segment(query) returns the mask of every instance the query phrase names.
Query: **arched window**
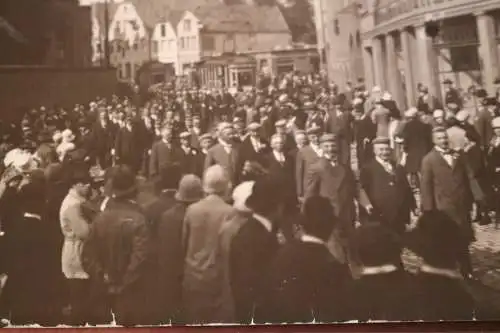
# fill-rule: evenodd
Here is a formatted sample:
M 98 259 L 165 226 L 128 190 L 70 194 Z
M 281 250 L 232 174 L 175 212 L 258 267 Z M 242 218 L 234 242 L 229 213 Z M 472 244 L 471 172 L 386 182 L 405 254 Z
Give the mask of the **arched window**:
M 340 34 L 340 30 L 339 21 L 340 20 L 336 19 L 334 21 L 334 31 L 337 36 Z
M 356 33 L 356 44 L 357 48 L 361 48 L 362 44 L 361 38 L 359 30 L 357 30 Z

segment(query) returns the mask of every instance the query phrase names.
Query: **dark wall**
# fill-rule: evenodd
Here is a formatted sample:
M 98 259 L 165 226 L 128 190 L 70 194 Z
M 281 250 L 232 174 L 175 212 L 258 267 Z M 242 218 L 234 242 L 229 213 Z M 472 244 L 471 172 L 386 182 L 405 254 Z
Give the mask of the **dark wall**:
M 84 70 L 72 69 L 36 68 L 24 67 L 20 68 L 10 67 L 0 67 L 0 118 L 8 120 L 18 120 L 26 110 L 34 107 L 59 105 L 65 107 L 73 107 L 75 103 L 86 104 L 97 96 L 108 97 L 117 91 L 116 69 L 88 69 Z
M 63 66 L 78 66 L 82 64 L 80 53 L 82 44 L 90 49 L 91 42 L 90 35 L 91 24 L 90 8 L 80 7 L 77 0 L 0 0 L 0 15 L 25 37 L 25 41 L 20 41 L 7 34 L 4 29 L 0 29 L 0 44 L 3 52 L 0 53 L 0 65 L 40 65 Z M 54 46 L 64 51 L 62 53 L 51 51 Z

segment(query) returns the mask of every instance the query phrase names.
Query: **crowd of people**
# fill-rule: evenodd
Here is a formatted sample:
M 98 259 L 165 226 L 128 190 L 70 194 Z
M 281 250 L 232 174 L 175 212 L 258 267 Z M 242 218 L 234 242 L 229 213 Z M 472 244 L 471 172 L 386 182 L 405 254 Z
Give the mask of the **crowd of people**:
M 446 91 L 443 103 L 420 84 L 418 101 L 405 112 L 380 86 L 367 91 L 361 82 L 341 89 L 316 75 L 304 76 L 292 73 L 278 80 L 262 78 L 253 89 L 232 94 L 227 90 L 179 90 L 167 83 L 146 99 L 117 97 L 101 98 L 68 111 L 58 107 L 42 107 L 26 113 L 19 124 L 2 124 L 0 199 L 0 271 L 0 315 L 4 324 L 93 325 L 115 323 L 126 326 L 164 324 L 334 322 L 352 320 L 467 320 L 477 316 L 478 306 L 464 285 L 475 278 L 468 247 L 475 240 L 473 222 L 488 224 L 499 209 L 500 173 L 500 99 L 478 89 L 475 112 L 466 109 L 451 81 L 445 81 Z M 401 257 L 403 248 L 409 248 L 424 260 L 417 273 L 407 273 Z M 147 192 L 153 200 L 143 200 Z

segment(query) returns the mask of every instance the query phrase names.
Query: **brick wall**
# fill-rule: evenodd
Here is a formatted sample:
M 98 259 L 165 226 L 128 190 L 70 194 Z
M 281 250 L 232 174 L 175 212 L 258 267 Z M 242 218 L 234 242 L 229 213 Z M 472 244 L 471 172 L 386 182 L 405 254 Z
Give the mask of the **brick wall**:
M 76 103 L 87 103 L 97 96 L 110 96 L 117 91 L 117 81 L 114 69 L 59 69 L 40 67 L 0 67 L 0 118 L 7 120 L 15 120 L 22 116 L 25 110 L 34 107 L 60 105 L 66 107 L 71 107 Z

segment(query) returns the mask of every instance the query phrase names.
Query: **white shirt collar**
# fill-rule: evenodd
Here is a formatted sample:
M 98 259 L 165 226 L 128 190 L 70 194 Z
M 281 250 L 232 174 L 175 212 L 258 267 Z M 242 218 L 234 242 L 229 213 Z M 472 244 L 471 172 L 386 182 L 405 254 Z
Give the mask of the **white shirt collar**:
M 440 268 L 433 267 L 427 264 L 423 264 L 420 268 L 420 271 L 423 272 L 436 275 L 439 275 L 451 278 L 458 279 L 463 279 L 462 275 L 458 272 L 456 270 Z
M 100 206 L 100 210 L 101 212 L 105 210 L 110 199 L 110 198 L 106 196 L 103 200 Z
M 372 267 L 363 267 L 361 273 L 361 275 L 365 276 L 370 275 L 386 274 L 394 272 L 398 270 L 398 269 L 395 265 L 389 264 L 387 265 L 378 266 Z
M 375 158 L 379 164 L 380 163 L 382 166 L 387 167 L 385 166 L 390 166 L 392 169 L 392 163 L 389 161 L 384 161 L 380 158 L 378 156 L 376 157 Z
M 273 154 L 275 157 L 277 161 L 281 162 L 285 162 L 286 159 L 284 153 L 275 151 L 276 150 L 273 150 Z
M 272 223 L 266 218 L 256 213 L 252 213 L 254 214 L 252 215 L 254 219 L 261 223 L 268 232 L 272 232 Z
M 322 156 L 322 152 L 320 147 L 318 146 L 320 145 L 315 145 L 311 143 L 310 142 L 310 146 L 315 153 L 320 157 Z
M 326 243 L 318 237 L 306 234 L 303 234 L 301 237 L 301 241 L 307 243 L 312 243 L 322 245 L 326 245 Z
M 443 148 L 436 146 L 433 148 L 440 153 L 442 154 L 446 154 L 450 152 L 445 151 Z

